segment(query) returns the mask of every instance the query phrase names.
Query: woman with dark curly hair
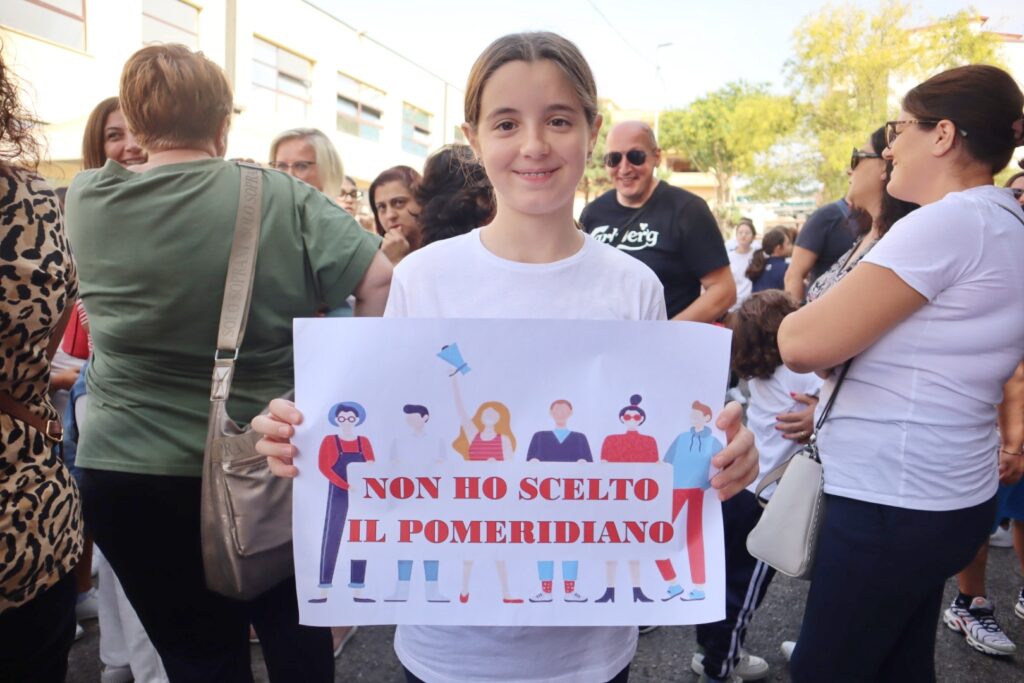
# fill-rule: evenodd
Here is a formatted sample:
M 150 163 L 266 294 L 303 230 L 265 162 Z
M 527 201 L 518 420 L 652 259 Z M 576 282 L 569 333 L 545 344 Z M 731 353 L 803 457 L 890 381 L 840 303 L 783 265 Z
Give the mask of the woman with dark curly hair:
M 75 632 L 75 584 L 71 571 L 81 557 L 83 537 L 79 493 L 55 448 L 61 439 L 60 417 L 49 399 L 50 363 L 77 295 L 77 273 L 64 233 L 62 217 L 55 194 L 35 172 L 39 149 L 32 132 L 36 119 L 19 104 L 17 81 L 0 57 L 0 215 L 4 217 L 0 231 L 0 295 L 4 303 L 0 319 L 0 532 L 0 645 L 0 681 L 63 681 Z
M 407 255 L 422 246 L 422 232 L 419 216 L 421 208 L 415 197 L 414 191 L 422 176 L 410 167 L 401 165 L 387 169 L 379 174 L 371 184 L 368 191 L 368 200 L 375 220 L 377 232 L 383 239 L 380 250 L 393 264 L 397 264 Z
M 489 224 L 493 217 L 495 209 L 493 188 L 483 168 L 468 145 L 451 144 L 443 147 L 430 156 L 425 164 L 423 177 L 416 187 L 413 195 L 420 207 L 419 220 L 421 228 L 423 246 L 436 241 L 464 234 L 479 226 Z

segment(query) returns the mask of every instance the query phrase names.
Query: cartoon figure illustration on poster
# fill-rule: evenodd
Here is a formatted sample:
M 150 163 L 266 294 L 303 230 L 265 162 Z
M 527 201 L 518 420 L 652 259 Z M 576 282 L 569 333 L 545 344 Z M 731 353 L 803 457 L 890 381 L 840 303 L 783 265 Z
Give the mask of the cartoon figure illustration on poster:
M 704 492 L 711 487 L 710 476 L 711 460 L 724 446 L 713 436 L 709 425 L 712 419 L 712 411 L 710 407 L 695 400 L 690 408 L 691 429 L 677 436 L 666 453 L 663 461 L 673 466 L 672 520 L 674 524 L 685 505 L 686 511 L 686 542 L 690 568 L 690 577 L 694 585 L 688 592 L 680 584 L 670 558 L 656 562 L 663 579 L 669 583 L 664 600 L 668 601 L 677 597 L 685 601 L 705 599 L 705 569 L 702 513 Z
M 630 398 L 630 403 L 619 411 L 619 421 L 624 425 L 625 433 L 606 436 L 601 449 L 601 461 L 613 463 L 655 463 L 659 461 L 658 448 L 655 438 L 640 433 L 639 429 L 646 420 L 646 413 L 640 406 L 642 396 L 634 393 Z M 618 561 L 611 560 L 606 562 L 606 575 L 607 587 L 605 593 L 594 602 L 598 603 L 613 603 L 615 599 L 615 586 Z M 640 586 L 640 565 L 638 560 L 629 560 L 629 568 L 632 585 L 633 602 L 654 602 L 644 594 Z
M 471 420 L 465 408 L 459 384 L 459 372 L 451 374 L 454 402 L 461 426 L 458 437 L 451 446 L 467 461 L 478 462 L 491 460 L 508 461 L 512 459 L 517 442 L 511 430 L 511 419 L 509 410 L 503 403 L 492 401 L 480 404 Z M 513 597 L 509 590 L 507 566 L 504 560 L 495 560 L 504 603 L 511 604 L 519 604 L 524 602 L 522 598 Z M 468 560 L 463 562 L 462 586 L 459 598 L 460 603 L 467 603 L 469 599 L 469 585 L 474 561 Z
M 531 439 L 527 454 L 527 461 L 546 462 L 593 462 L 588 440 L 583 433 L 571 431 L 568 427 L 568 420 L 573 416 L 573 405 L 566 399 L 557 399 L 550 405 L 549 412 L 556 426 L 553 430 L 536 432 Z M 564 589 L 564 602 L 585 603 L 587 599 L 575 590 L 579 562 L 574 560 L 563 560 L 561 564 Z M 538 561 L 538 573 L 542 591 L 529 598 L 532 603 L 551 602 L 554 578 L 554 561 Z
M 425 462 L 442 463 L 445 458 L 445 447 L 441 438 L 430 433 L 426 428 L 430 418 L 429 410 L 425 406 L 416 404 L 406 404 L 402 408 L 409 431 L 391 442 L 390 461 L 397 464 L 416 464 Z M 438 603 L 447 603 L 451 600 L 441 593 L 438 586 L 439 560 L 424 560 L 425 595 L 427 602 Z M 413 564 L 413 560 L 398 560 L 398 579 L 394 593 L 385 598 L 385 602 L 404 602 L 408 601 Z
M 328 415 L 329 422 L 338 428 L 339 433 L 326 435 L 321 443 L 319 451 L 319 469 L 329 481 L 329 486 L 321 548 L 319 578 L 320 597 L 309 599 L 309 603 L 324 603 L 332 586 L 337 559 L 344 531 L 349 502 L 347 474 L 348 465 L 355 463 L 373 462 L 375 458 L 371 443 L 365 436 L 357 435 L 355 429 L 366 421 L 366 411 L 362 405 L 353 401 L 337 403 L 330 408 Z M 369 603 L 375 600 L 363 596 L 362 591 L 365 586 L 367 560 L 351 560 L 349 587 L 353 589 L 353 601 L 363 603 Z

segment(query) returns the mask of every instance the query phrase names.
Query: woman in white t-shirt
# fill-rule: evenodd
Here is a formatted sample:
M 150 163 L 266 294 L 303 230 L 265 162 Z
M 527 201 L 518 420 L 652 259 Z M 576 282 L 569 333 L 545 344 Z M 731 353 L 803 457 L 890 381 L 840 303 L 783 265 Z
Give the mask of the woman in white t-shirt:
M 754 245 L 757 232 L 751 220 L 747 218 L 742 218 L 735 231 L 735 244 L 728 249 L 730 267 L 736 286 L 737 297 L 736 302 L 729 311 L 735 311 L 751 294 L 752 283 L 746 274 L 755 250 L 760 248 L 760 244 Z
M 971 560 L 991 529 L 1001 460 L 1008 480 L 1020 476 L 1021 454 L 1002 451 L 994 425 L 1003 387 L 1024 356 L 1024 269 L 1019 268 L 1024 246 L 1024 215 L 1008 191 L 993 187 L 993 175 L 1006 166 L 1016 146 L 1024 143 L 1024 97 L 1011 76 L 994 66 L 972 65 L 943 72 L 907 92 L 898 120 L 887 123 L 887 157 L 894 165 L 888 189 L 893 196 L 922 206 L 898 222 L 856 268 L 822 298 L 786 318 L 779 331 L 779 347 L 788 366 L 797 372 L 828 370 L 854 359 L 818 441 L 824 466 L 827 507 L 803 625 L 791 662 L 793 681 L 934 680 L 934 641 L 944 582 Z M 823 400 L 835 389 L 835 372 L 823 387 Z
M 574 44 L 556 34 L 540 32 L 507 35 L 488 46 L 472 68 L 466 92 L 464 131 L 494 187 L 498 208 L 491 224 L 468 233 L 429 245 L 403 259 L 393 280 L 386 315 L 391 317 L 665 320 L 664 291 L 653 272 L 638 261 L 585 235 L 574 226 L 573 198 L 601 124 L 592 72 Z M 452 683 L 463 681 L 585 683 L 626 681 L 637 638 L 636 627 L 491 627 L 399 625 L 394 645 L 409 681 Z M 730 436 L 728 445 L 712 462 L 723 470 L 712 481 L 721 498 L 729 498 L 752 481 L 758 468 L 751 433 L 740 425 L 739 405 L 729 404 L 717 424 Z M 288 441 L 301 416 L 290 402 L 279 400 L 271 404 L 272 417 L 255 418 L 252 425 L 265 436 L 259 445 L 275 472 L 285 477 L 298 474 L 291 462 L 296 453 Z

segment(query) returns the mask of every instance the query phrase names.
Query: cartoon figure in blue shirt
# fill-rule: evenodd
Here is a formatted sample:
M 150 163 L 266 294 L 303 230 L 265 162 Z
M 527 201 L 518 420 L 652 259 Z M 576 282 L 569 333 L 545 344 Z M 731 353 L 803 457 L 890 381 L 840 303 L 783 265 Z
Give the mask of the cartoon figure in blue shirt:
M 677 436 L 665 454 L 664 461 L 673 466 L 672 522 L 677 519 L 684 506 L 686 507 L 686 538 L 693 588 L 687 592 L 680 584 L 670 559 L 660 560 L 656 563 L 662 576 L 669 584 L 665 601 L 678 597 L 685 601 L 705 599 L 705 567 L 702 523 L 702 510 L 704 491 L 710 488 L 711 459 L 724 447 L 712 434 L 709 424 L 712 418 L 711 407 L 694 400 L 691 409 L 691 429 Z
M 584 434 L 570 430 L 567 424 L 573 413 L 573 406 L 568 400 L 560 399 L 553 402 L 550 407 L 550 414 L 555 423 L 555 429 L 550 431 L 541 431 L 534 434 L 529 445 L 527 456 L 527 461 L 552 462 L 593 462 L 588 440 Z M 542 590 L 530 598 L 530 603 L 552 602 L 552 593 L 554 573 L 554 561 L 538 561 L 538 572 Z M 587 599 L 575 591 L 575 584 L 578 573 L 578 561 L 562 561 L 562 572 L 565 592 L 564 602 L 586 603 Z

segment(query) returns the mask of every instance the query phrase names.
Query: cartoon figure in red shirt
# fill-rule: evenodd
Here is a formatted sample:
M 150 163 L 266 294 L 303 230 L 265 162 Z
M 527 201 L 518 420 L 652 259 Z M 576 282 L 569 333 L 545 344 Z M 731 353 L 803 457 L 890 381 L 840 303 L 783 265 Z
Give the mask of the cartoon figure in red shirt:
M 357 402 L 340 402 L 331 407 L 328 416 L 330 423 L 339 428 L 339 433 L 325 436 L 319 450 L 319 469 L 330 482 L 326 509 L 321 552 L 319 581 L 320 597 L 308 600 L 312 603 L 325 603 L 332 583 L 348 510 L 349 486 L 347 471 L 348 466 L 354 463 L 373 462 L 375 458 L 371 443 L 366 437 L 357 435 L 354 429 L 365 422 L 366 410 Z M 365 586 L 366 560 L 351 560 L 349 588 L 354 589 L 353 600 L 358 603 L 369 603 L 375 600 L 361 596 Z
M 516 440 L 511 428 L 511 419 L 509 409 L 502 403 L 495 401 L 486 402 L 480 405 L 471 419 L 465 407 L 459 384 L 459 375 L 456 373 L 451 376 L 456 411 L 460 420 L 460 432 L 452 447 L 468 461 L 511 461 L 516 447 Z M 504 602 L 508 604 L 519 604 L 524 602 L 522 598 L 513 597 L 509 590 L 507 565 L 504 560 L 495 560 Z M 468 560 L 463 562 L 462 589 L 459 598 L 461 604 L 469 601 L 469 584 L 474 561 Z
M 619 421 L 625 426 L 625 433 L 607 436 L 602 445 L 600 458 L 602 462 L 619 463 L 646 463 L 659 461 L 658 448 L 656 441 L 653 437 L 641 434 L 638 430 L 646 420 L 646 413 L 640 406 L 642 398 L 638 393 L 630 396 L 630 404 L 619 411 Z M 615 581 L 618 561 L 612 560 L 606 562 L 606 575 L 607 587 L 605 593 L 594 602 L 598 603 L 611 603 L 615 601 Z M 640 566 L 638 560 L 629 560 L 629 566 L 634 602 L 653 602 L 643 592 L 640 586 Z

